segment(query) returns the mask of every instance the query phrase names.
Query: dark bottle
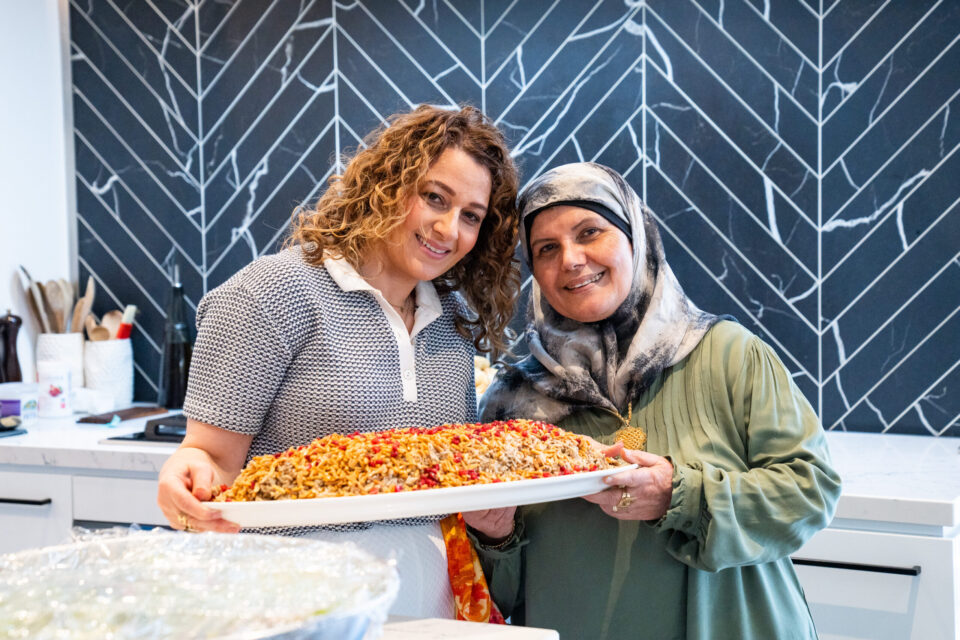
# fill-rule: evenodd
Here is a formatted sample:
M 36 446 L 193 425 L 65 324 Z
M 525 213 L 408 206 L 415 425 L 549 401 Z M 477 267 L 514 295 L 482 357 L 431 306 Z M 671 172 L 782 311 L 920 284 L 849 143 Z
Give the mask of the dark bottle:
M 158 404 L 169 409 L 182 409 L 185 396 L 194 340 L 193 331 L 188 320 L 183 289 L 180 279 L 178 265 L 175 264 L 171 295 L 167 309 Z
M 16 344 L 19 330 L 22 325 L 22 319 L 8 310 L 5 316 L 0 317 L 0 338 L 3 342 L 0 352 L 2 359 L 0 363 L 0 382 L 18 382 L 23 381 L 16 348 Z

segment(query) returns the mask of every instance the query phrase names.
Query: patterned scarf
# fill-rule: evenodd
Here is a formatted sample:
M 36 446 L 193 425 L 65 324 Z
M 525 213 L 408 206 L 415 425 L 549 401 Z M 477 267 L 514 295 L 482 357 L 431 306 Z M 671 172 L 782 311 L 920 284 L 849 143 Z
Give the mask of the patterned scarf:
M 639 394 L 665 369 L 686 358 L 719 317 L 700 311 L 686 295 L 666 262 L 656 220 L 635 192 L 616 171 L 595 163 L 575 163 L 554 168 L 531 182 L 519 198 L 524 223 L 521 227 L 521 246 L 528 265 L 532 265 L 527 236 L 529 225 L 527 218 L 559 203 L 597 203 L 622 219 L 618 227 L 629 229 L 633 253 L 633 285 L 623 304 L 609 317 L 594 323 L 582 323 L 562 316 L 551 307 L 535 281 L 532 289 L 529 322 L 524 335 L 531 354 L 515 365 L 504 367 L 481 399 L 481 414 L 483 421 L 521 417 L 555 423 L 581 408 L 602 407 L 624 416 Z

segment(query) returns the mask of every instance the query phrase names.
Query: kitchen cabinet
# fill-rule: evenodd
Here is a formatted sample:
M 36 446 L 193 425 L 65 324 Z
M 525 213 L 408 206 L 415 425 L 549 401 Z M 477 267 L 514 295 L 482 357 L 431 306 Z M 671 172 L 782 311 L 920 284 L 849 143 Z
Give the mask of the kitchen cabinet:
M 26 472 L 0 472 L 0 553 L 4 553 L 62 542 L 69 534 L 72 523 L 72 503 L 70 478 L 63 475 Z
M 960 455 L 957 439 L 848 434 L 830 434 L 831 451 L 844 482 L 843 493 L 834 521 L 792 556 L 821 640 L 875 639 L 880 640 L 954 640 L 960 637 Z
M 71 419 L 45 419 L 28 426 L 28 434 L 0 439 L 0 554 L 68 542 L 74 525 L 90 528 L 116 525 L 123 526 L 134 524 L 149 526 L 166 525 L 166 521 L 156 504 L 157 476 L 162 464 L 175 448 L 173 444 L 101 444 L 106 437 L 142 430 L 146 418 L 113 428 L 97 425 L 78 425 Z

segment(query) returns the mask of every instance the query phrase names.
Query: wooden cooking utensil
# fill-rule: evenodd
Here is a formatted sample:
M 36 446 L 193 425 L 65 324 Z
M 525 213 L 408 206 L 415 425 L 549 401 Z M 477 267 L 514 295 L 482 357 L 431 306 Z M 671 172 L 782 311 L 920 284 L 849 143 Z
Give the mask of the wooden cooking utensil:
M 71 330 L 72 314 L 74 306 L 75 295 L 73 287 L 71 283 L 65 279 L 61 278 L 57 280 L 60 291 L 60 296 L 61 308 L 64 315 L 63 326 L 62 331 L 65 333 Z
M 85 316 L 85 326 L 89 340 L 94 341 L 108 340 L 111 336 L 109 330 L 104 327 L 98 325 L 92 313 Z
M 122 311 L 114 309 L 105 313 L 100 322 L 100 326 L 106 328 L 109 332 L 109 338 L 115 338 L 122 322 Z
M 87 282 L 86 290 L 83 296 L 79 298 L 74 308 L 71 324 L 71 332 L 82 332 L 86 324 L 86 319 L 89 315 L 93 301 L 95 284 L 91 275 Z
M 28 271 L 20 264 L 19 268 L 26 280 L 24 287 L 26 297 L 32 313 L 42 332 L 49 333 L 50 329 L 49 320 L 46 314 L 42 297 L 38 285 L 33 280 Z
M 51 327 L 54 332 L 62 333 L 65 322 L 65 315 L 63 305 L 63 301 L 59 283 L 57 280 L 48 280 L 42 287 L 42 293 L 49 316 L 51 319 Z

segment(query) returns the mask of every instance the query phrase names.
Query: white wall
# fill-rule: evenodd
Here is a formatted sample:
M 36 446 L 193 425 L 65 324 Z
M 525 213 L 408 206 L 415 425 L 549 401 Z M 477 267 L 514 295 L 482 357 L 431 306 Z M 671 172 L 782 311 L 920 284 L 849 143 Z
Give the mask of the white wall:
M 0 316 L 10 309 L 24 320 L 17 347 L 25 380 L 33 380 L 35 373 L 33 352 L 39 328 L 27 307 L 17 270 L 18 265 L 23 264 L 35 279 L 67 278 L 76 284 L 77 276 L 76 225 L 73 189 L 73 152 L 70 120 L 67 9 L 67 0 L 0 0 Z

